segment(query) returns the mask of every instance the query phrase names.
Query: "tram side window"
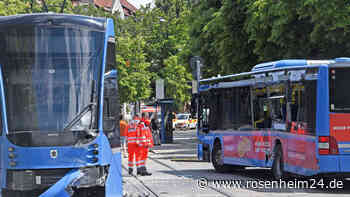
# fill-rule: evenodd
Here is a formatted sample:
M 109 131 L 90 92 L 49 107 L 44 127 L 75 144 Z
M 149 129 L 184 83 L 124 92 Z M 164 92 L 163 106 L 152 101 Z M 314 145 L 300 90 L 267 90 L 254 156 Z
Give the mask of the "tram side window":
M 110 37 L 107 45 L 107 55 L 106 59 L 107 65 L 106 63 L 105 73 L 106 73 L 114 68 L 115 68 L 116 64 L 116 58 L 115 54 L 116 56 L 115 47 L 115 41 L 113 37 Z
M 316 125 L 316 80 L 311 80 L 309 81 L 305 81 L 297 83 L 291 83 L 290 88 L 291 96 L 289 104 L 289 111 L 291 119 L 289 127 L 292 133 L 305 134 L 314 134 Z
M 111 78 L 109 79 L 105 79 L 104 88 L 104 99 L 103 120 L 103 128 L 104 132 L 108 139 L 112 147 L 116 147 L 120 146 L 119 119 L 119 104 L 118 100 L 117 93 L 116 79 Z

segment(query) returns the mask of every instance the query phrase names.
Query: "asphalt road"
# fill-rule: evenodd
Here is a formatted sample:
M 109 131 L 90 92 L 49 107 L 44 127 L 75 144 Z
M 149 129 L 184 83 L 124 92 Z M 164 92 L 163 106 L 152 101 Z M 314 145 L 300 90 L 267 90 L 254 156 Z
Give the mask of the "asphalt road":
M 211 163 L 202 162 L 196 161 L 196 147 L 197 141 L 195 131 L 174 131 L 174 144 L 165 144 L 153 148 L 153 153 L 150 153 L 146 166 L 153 175 L 145 177 L 129 176 L 126 171 L 127 165 L 127 158 L 123 158 L 123 171 L 124 191 L 127 196 L 138 197 L 138 196 L 191 197 L 203 196 L 208 197 L 227 197 L 229 196 L 238 197 L 242 196 L 247 197 L 266 196 L 264 197 L 281 196 L 291 196 L 296 197 L 313 196 L 317 197 L 322 196 L 350 196 L 350 181 L 339 179 L 326 179 L 311 177 L 306 178 L 294 177 L 279 182 L 275 182 L 271 179 L 269 169 L 255 168 L 248 168 L 230 173 L 223 174 L 215 172 Z

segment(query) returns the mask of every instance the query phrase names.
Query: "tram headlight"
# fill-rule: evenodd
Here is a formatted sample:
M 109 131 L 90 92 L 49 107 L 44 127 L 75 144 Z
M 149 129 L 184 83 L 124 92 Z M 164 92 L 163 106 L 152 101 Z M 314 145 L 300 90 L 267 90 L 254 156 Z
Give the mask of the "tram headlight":
M 10 161 L 9 164 L 11 167 L 14 167 L 18 164 L 14 161 Z
M 105 183 L 107 176 L 107 172 L 104 166 L 95 166 L 93 167 L 81 168 L 80 170 L 83 175 L 78 180 L 75 184 L 76 187 L 81 188 L 95 186 L 103 186 Z
M 9 147 L 8 150 L 10 152 L 14 152 L 15 149 L 13 147 Z
M 17 156 L 13 153 L 9 153 L 8 157 L 11 159 L 13 159 Z

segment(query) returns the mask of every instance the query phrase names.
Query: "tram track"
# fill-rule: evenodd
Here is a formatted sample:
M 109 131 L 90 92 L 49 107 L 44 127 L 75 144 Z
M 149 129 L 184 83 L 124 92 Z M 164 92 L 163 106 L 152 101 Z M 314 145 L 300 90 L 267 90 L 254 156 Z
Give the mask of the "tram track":
M 151 157 L 149 157 L 149 159 L 159 164 L 160 165 L 161 165 L 175 172 L 177 172 L 176 175 L 176 176 L 180 177 L 182 173 L 178 170 L 161 161 L 158 160 L 158 159 Z M 207 189 L 211 189 L 211 190 L 216 192 L 226 197 L 231 197 L 232 195 L 228 193 L 221 191 L 218 189 L 209 185 L 208 185 Z M 194 182 L 197 180 L 193 180 Z
M 137 176 L 133 174 L 131 175 L 129 176 L 131 176 L 137 180 L 146 190 L 150 192 L 150 193 L 146 194 L 148 193 L 145 192 L 142 194 L 137 195 L 137 197 L 161 197 L 158 194 L 145 184 L 143 180 L 142 180 Z M 122 197 L 135 197 L 132 195 L 124 194 L 124 196 Z M 131 184 L 135 187 L 139 187 L 137 185 L 131 182 L 128 183 Z M 129 170 L 124 166 L 122 166 L 123 169 L 127 171 Z

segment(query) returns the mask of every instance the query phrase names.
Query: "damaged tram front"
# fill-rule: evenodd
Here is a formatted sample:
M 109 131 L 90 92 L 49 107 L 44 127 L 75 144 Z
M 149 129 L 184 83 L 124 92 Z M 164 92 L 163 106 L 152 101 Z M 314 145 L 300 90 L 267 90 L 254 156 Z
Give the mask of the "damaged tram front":
M 0 17 L 0 104 L 1 108 L 0 153 L 0 177 L 1 193 L 2 197 L 31 196 L 122 196 L 120 153 L 118 149 L 119 141 L 119 108 L 117 100 L 117 88 L 116 83 L 111 83 L 113 79 L 105 77 L 115 63 L 114 25 L 111 19 L 70 15 L 48 14 L 32 14 Z M 103 92 L 108 92 L 107 97 Z

